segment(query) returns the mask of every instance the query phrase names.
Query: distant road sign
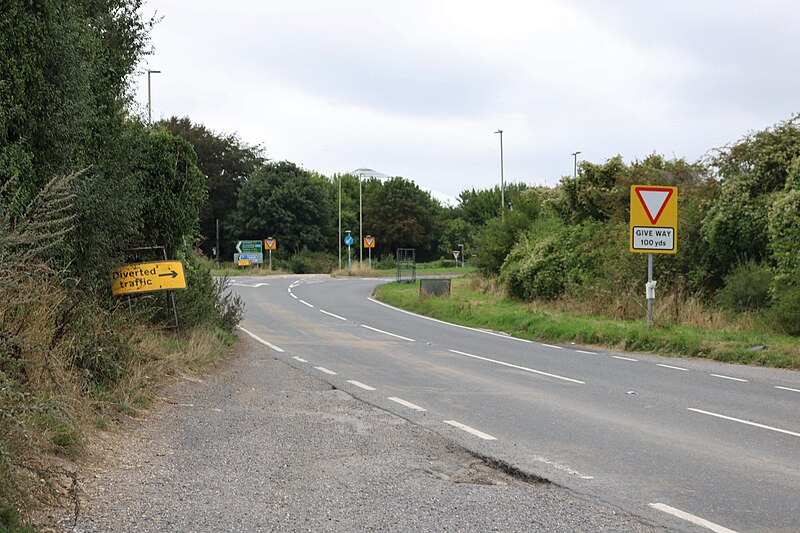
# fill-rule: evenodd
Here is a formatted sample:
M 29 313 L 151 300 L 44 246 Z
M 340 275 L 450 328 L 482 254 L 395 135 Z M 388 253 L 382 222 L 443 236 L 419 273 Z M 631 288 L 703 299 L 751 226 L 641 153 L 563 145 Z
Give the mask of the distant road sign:
M 264 242 L 265 246 L 267 250 L 276 250 L 277 244 L 276 239 L 272 237 L 270 237 L 264 240 Z
M 263 253 L 263 244 L 261 240 L 243 240 L 237 242 L 236 247 L 237 252 L 241 254 L 254 253 Z
M 238 264 L 240 260 L 247 260 L 254 264 L 263 264 L 263 253 L 254 253 L 233 253 L 234 257 L 233 260 L 235 264 Z
M 459 258 L 460 254 L 460 250 L 453 250 L 452 253 L 456 262 Z
M 376 243 L 376 238 L 372 236 L 368 235 L 364 237 L 364 247 L 368 249 L 371 249 L 375 247 Z
M 156 262 L 131 264 L 125 265 L 109 273 L 113 295 L 122 295 L 158 291 L 187 289 L 183 265 L 180 261 L 158 261 Z
M 346 237 L 345 235 L 344 241 L 345 245 L 350 246 L 354 243 L 354 240 L 352 236 L 351 235 L 347 235 Z
M 677 250 L 677 233 L 678 217 L 677 200 L 678 196 L 676 187 L 669 187 L 638 185 L 632 185 L 630 197 L 630 251 L 641 253 L 667 253 L 674 254 Z

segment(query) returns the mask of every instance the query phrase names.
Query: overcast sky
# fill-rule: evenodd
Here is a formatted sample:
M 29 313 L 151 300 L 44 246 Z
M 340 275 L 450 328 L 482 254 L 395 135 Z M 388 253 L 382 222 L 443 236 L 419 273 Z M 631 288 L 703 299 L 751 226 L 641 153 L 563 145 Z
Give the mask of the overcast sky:
M 151 34 L 154 52 L 141 67 L 163 71 L 152 75 L 153 119 L 185 115 L 215 131 L 238 134 L 244 142 L 264 145 L 269 159 L 290 161 L 327 175 L 365 167 L 414 180 L 419 186 L 455 196 L 464 189 L 493 187 L 500 181 L 500 139 L 494 130 L 503 129 L 505 180 L 552 186 L 573 170 L 573 152 L 582 151 L 579 157 L 599 164 L 619 153 L 629 162 L 656 152 L 695 161 L 710 150 L 787 119 L 800 110 L 800 1 L 612 0 L 493 1 L 381 0 L 324 1 L 320 0 L 148 0 L 142 14 L 162 18 Z M 146 115 L 147 75 L 138 76 L 136 100 Z

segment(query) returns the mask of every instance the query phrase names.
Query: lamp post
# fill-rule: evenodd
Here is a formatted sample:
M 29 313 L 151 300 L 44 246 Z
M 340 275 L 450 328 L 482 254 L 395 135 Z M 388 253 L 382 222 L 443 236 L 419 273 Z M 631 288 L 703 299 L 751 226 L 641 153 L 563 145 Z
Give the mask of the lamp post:
M 360 257 L 359 258 L 359 267 L 361 267 L 363 263 L 363 216 L 362 193 L 362 177 L 359 173 L 359 237 L 360 241 L 359 246 Z
M 577 155 L 582 153 L 579 151 L 575 151 L 577 152 L 572 153 L 572 155 L 574 159 L 574 166 L 573 177 L 576 177 L 577 175 Z
M 499 129 L 493 133 L 498 133 L 500 136 L 500 159 L 501 181 L 501 209 L 505 209 L 504 194 L 504 168 L 503 145 L 503 130 Z
M 459 247 L 461 251 L 461 268 L 464 268 L 464 244 L 458 244 Z
M 147 69 L 148 81 L 148 126 L 152 125 L 152 115 L 151 94 L 151 74 L 158 74 L 162 71 Z

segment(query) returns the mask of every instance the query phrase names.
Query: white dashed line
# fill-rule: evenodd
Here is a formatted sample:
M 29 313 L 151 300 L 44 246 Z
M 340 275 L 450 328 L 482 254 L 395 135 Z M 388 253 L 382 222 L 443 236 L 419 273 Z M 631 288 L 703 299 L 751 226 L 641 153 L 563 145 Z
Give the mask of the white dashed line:
M 688 410 L 694 412 L 711 416 L 727 420 L 736 422 L 755 427 L 793 436 L 800 437 L 800 433 L 795 432 L 757 423 L 720 414 L 693 408 L 688 408 Z
M 284 352 L 284 350 L 277 346 L 259 337 L 253 333 L 245 329 L 240 326 L 237 326 L 240 330 L 247 334 L 259 342 L 278 352 Z
M 716 374 L 709 374 L 713 377 L 740 382 L 748 382 L 748 380 L 739 378 L 722 375 Z
M 686 512 L 662 503 L 652 503 L 648 505 L 655 509 L 682 519 L 715 532 L 716 533 L 736 533 L 735 531 Z
M 320 309 L 321 314 L 322 313 L 330 316 L 343 321 L 344 321 L 348 320 L 345 318 L 330 312 Z
M 780 386 L 775 386 L 776 389 L 785 390 L 787 391 L 800 393 L 800 390 L 786 387 Z
M 337 375 L 337 373 L 324 367 L 318 366 L 314 368 L 326 374 L 333 375 Z
M 375 388 L 355 380 L 348 380 L 347 382 L 351 384 L 361 388 L 368 391 L 373 391 L 377 390 Z
M 579 384 L 585 384 L 585 382 L 578 380 L 541 371 L 505 362 L 479 356 L 455 350 L 448 350 L 452 353 L 472 358 L 489 362 L 496 364 L 513 368 L 536 374 Z
M 448 424 L 471 434 L 485 440 L 497 440 L 496 438 L 490 435 L 456 421 L 450 420 L 445 420 L 444 423 Z
M 287 292 L 292 293 L 292 287 L 291 285 L 288 289 L 287 287 Z
M 625 361 L 636 362 L 640 361 L 637 359 L 632 358 L 628 357 L 618 356 L 614 355 L 613 358 Z
M 598 353 L 594 352 L 581 350 L 574 350 L 578 353 L 593 355 L 595 355 Z
M 546 347 L 556 349 L 564 349 L 563 347 L 559 346 L 542 343 L 540 343 L 540 345 Z
M 308 362 L 307 360 L 297 356 L 295 356 L 291 357 L 299 362 L 303 363 L 307 363 Z
M 688 371 L 688 369 L 680 367 L 663 364 L 657 364 L 657 366 L 670 369 L 682 371 Z
M 399 404 L 416 411 L 421 412 L 426 412 L 427 410 L 417 405 L 397 397 L 388 397 L 388 399 Z
M 362 325 L 362 327 L 370 330 L 388 335 L 393 337 L 412 342 L 415 342 L 414 339 L 409 338 L 395 334 L 382 330 L 366 325 Z
M 311 304 L 301 299 L 300 298 L 299 302 L 308 307 L 313 308 L 315 307 Z
M 290 296 L 295 299 L 299 299 L 298 298 L 295 294 L 291 293 L 290 292 Z

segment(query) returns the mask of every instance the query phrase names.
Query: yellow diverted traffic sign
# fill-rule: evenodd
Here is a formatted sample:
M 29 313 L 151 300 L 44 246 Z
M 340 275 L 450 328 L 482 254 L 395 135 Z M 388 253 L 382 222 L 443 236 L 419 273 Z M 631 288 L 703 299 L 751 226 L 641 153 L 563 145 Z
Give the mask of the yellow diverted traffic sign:
M 638 185 L 632 185 L 630 197 L 630 251 L 638 253 L 660 253 L 673 254 L 677 252 L 678 200 L 677 187 L 673 187 Z
M 157 261 L 156 262 L 128 264 L 110 272 L 109 276 L 112 287 L 112 295 L 124 295 L 157 291 L 186 289 L 186 281 L 182 261 Z

